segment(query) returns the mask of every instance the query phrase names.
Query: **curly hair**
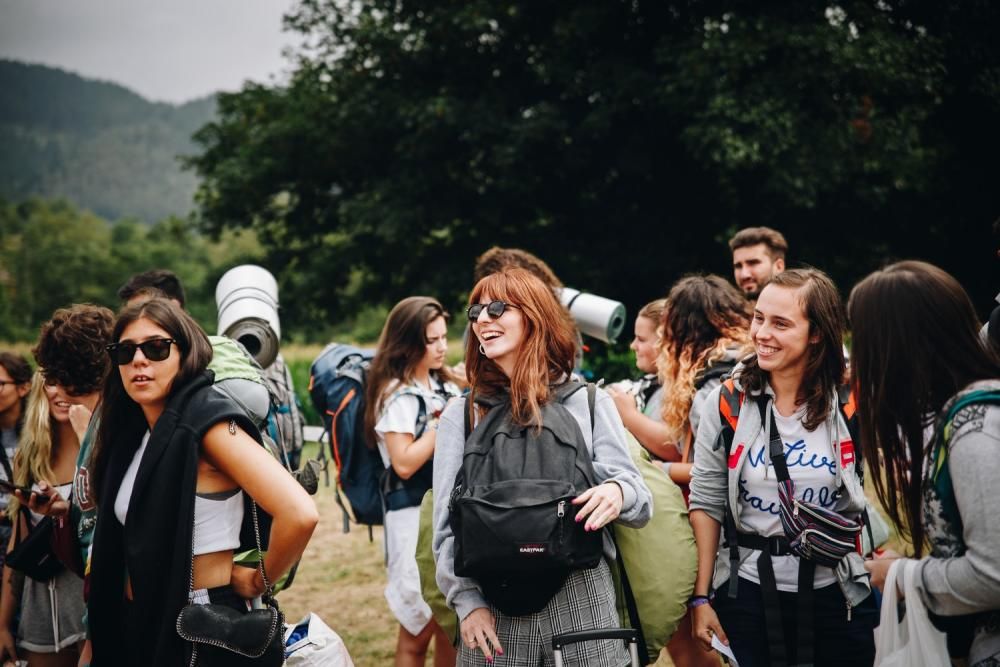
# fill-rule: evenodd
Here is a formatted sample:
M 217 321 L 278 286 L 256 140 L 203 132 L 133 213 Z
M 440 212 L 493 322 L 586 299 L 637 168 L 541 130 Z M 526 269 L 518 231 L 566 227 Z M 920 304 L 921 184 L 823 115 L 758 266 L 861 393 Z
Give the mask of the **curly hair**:
M 664 390 L 662 418 L 671 434 L 670 441 L 681 442 L 689 425 L 689 415 L 695 393 L 696 377 L 712 363 L 725 357 L 732 348 L 748 349 L 751 316 L 748 303 L 742 294 L 726 280 L 716 275 L 682 277 L 671 289 L 663 313 L 660 352 L 657 363 L 658 371 Z
M 101 388 L 110 366 L 105 346 L 111 342 L 111 332 L 115 315 L 107 308 L 91 304 L 75 304 L 70 307 L 56 310 L 51 319 L 42 325 L 38 342 L 31 351 L 47 382 L 59 384 L 72 394 L 78 395 L 89 394 Z

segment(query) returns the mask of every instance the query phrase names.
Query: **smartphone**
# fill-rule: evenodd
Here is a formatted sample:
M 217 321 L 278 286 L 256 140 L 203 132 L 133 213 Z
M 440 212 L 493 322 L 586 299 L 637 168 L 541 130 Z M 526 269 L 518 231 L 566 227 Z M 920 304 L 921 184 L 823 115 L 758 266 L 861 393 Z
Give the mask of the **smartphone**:
M 30 498 L 30 495 L 33 491 L 36 495 L 36 499 L 38 503 L 43 504 L 47 503 L 50 497 L 46 494 L 35 491 L 29 487 L 20 487 L 8 481 L 9 480 L 0 479 L 0 491 L 5 493 L 12 494 L 16 491 L 21 491 L 25 498 Z

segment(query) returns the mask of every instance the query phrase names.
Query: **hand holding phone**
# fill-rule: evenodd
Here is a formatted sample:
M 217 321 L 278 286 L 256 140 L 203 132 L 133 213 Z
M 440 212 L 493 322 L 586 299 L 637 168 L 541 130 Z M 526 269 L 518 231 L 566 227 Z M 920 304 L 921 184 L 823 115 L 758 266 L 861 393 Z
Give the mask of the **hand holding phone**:
M 35 491 L 30 487 L 26 487 L 18 486 L 5 479 L 0 479 L 0 491 L 5 493 L 12 494 L 19 491 L 26 502 L 30 498 L 32 493 L 35 493 L 36 502 L 40 504 L 45 504 L 51 499 L 49 495 Z

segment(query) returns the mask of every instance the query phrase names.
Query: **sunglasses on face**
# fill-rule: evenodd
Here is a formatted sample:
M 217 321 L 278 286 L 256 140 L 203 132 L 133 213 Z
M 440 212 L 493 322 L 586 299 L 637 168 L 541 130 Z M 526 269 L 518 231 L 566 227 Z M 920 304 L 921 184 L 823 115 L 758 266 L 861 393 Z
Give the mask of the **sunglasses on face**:
M 129 364 L 133 359 L 137 349 L 141 349 L 146 359 L 150 361 L 163 361 L 169 357 L 171 344 L 176 344 L 175 339 L 165 338 L 155 338 L 140 343 L 136 343 L 127 341 L 111 344 L 106 347 L 113 361 L 119 365 Z
M 500 318 L 504 313 L 507 308 L 519 308 L 515 305 L 506 303 L 503 301 L 497 300 L 484 305 L 479 303 L 470 305 L 467 311 L 468 318 L 470 322 L 474 322 L 478 320 L 481 313 L 485 309 L 489 318 L 494 320 Z

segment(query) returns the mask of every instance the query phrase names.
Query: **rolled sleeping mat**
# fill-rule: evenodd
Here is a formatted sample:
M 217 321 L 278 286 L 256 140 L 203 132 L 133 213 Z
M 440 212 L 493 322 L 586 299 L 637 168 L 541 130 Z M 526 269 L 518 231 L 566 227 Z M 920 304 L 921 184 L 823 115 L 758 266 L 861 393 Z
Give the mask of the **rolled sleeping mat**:
M 559 292 L 560 301 L 569 310 L 580 332 L 607 343 L 614 343 L 623 330 L 626 320 L 626 311 L 622 303 L 567 287 L 563 287 Z
M 262 267 L 254 265 L 240 265 L 229 270 L 222 276 L 217 284 L 215 295 L 218 311 L 218 333 L 240 342 L 263 368 L 270 366 L 278 355 L 281 333 L 278 312 L 278 285 L 272 274 Z

